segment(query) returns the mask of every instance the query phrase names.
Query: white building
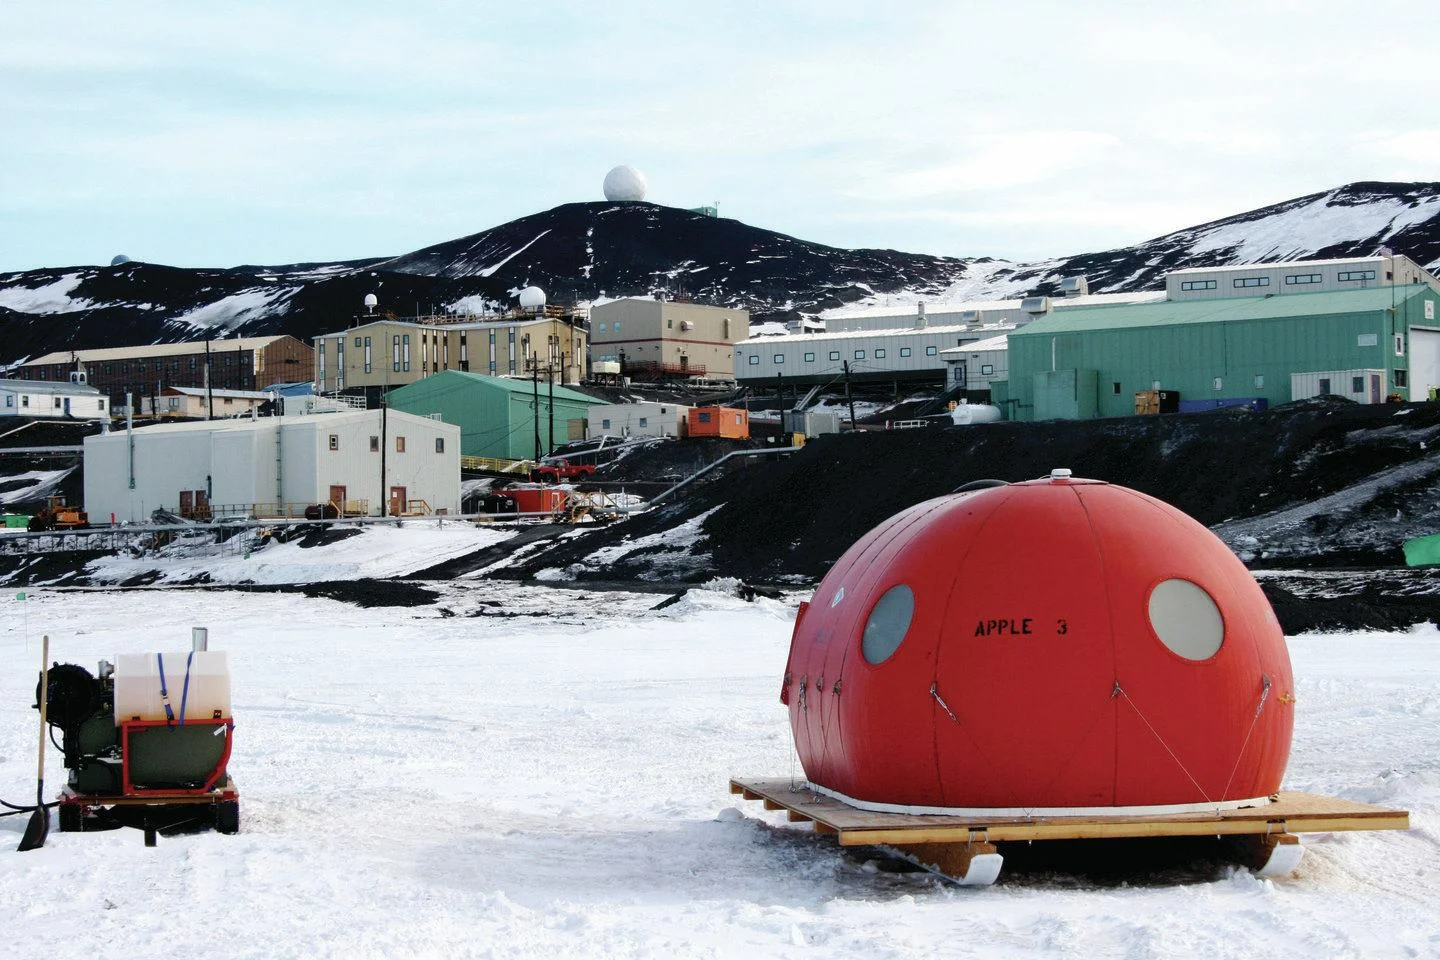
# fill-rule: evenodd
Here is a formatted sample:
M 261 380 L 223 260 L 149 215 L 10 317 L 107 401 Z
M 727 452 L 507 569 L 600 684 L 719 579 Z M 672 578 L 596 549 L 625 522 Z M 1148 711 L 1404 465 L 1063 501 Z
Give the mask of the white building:
M 104 394 L 83 381 L 73 379 L 69 382 L 58 382 L 0 379 L 0 416 L 10 416 L 63 419 L 108 420 L 110 416 L 109 403 Z
M 633 436 L 678 437 L 683 435 L 690 406 L 671 403 L 644 401 L 636 403 L 596 405 L 587 411 L 588 428 L 587 435 L 592 437 L 607 436 L 629 437 Z
M 803 334 L 752 338 L 736 345 L 737 381 L 742 384 L 823 383 L 840 381 L 848 364 L 849 376 L 855 381 L 927 378 L 940 379 L 949 369 L 939 353 L 944 350 L 991 338 L 1014 327 L 976 329 L 965 325 L 923 326 L 904 329 L 872 330 L 811 335 Z
M 1435 278 L 1414 261 L 1404 255 L 1379 254 L 1370 257 L 1276 262 L 1177 270 L 1166 275 L 1166 300 L 1220 299 L 1253 297 L 1425 284 L 1440 292 Z
M 396 411 L 355 411 L 304 416 L 172 423 L 87 437 L 84 446 L 85 505 L 94 523 L 146 521 L 157 507 L 186 515 L 207 506 L 216 514 L 290 515 L 310 504 L 334 503 L 340 511 L 357 514 L 458 513 L 460 504 L 459 427 Z
M 1001 335 L 941 351 L 941 358 L 950 368 L 945 380 L 947 389 L 962 389 L 972 392 L 989 391 L 992 383 L 1008 379 L 1008 335 Z

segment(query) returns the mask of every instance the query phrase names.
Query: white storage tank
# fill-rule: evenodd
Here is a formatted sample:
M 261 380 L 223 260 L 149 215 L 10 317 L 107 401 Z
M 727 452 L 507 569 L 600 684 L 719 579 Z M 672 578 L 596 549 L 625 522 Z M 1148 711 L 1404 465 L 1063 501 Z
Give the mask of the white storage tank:
M 231 686 L 226 653 L 218 651 L 120 654 L 114 663 L 114 703 L 116 725 L 133 720 L 166 721 L 170 719 L 165 709 L 168 702 L 175 721 L 197 721 L 231 717 Z
M 992 405 L 960 403 L 951 412 L 952 421 L 953 425 L 970 425 L 994 422 L 1001 420 L 1001 412 L 999 408 Z

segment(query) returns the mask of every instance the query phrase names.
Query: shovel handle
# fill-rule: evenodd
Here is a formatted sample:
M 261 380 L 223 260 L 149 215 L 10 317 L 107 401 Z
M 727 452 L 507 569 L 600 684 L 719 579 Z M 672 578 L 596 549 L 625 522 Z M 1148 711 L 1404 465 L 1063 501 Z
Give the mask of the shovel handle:
M 41 683 L 39 703 L 40 719 L 40 726 L 38 760 L 38 779 L 43 785 L 44 771 L 44 760 L 47 729 L 48 686 L 49 638 L 45 635 L 42 641 L 42 660 Z

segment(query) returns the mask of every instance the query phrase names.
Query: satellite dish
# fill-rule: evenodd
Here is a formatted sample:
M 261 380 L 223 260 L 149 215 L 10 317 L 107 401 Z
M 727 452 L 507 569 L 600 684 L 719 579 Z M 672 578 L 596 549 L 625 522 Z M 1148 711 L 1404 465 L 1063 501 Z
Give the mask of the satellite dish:
M 537 286 L 529 286 L 522 289 L 517 296 L 522 309 L 538 310 L 546 305 L 546 293 Z
M 110 262 L 110 266 L 115 267 L 131 262 L 131 258 L 123 254 L 114 256 Z
M 640 171 L 629 165 L 614 166 L 604 178 L 603 189 L 606 199 L 610 201 L 644 201 L 647 187 L 645 176 Z
M 363 303 L 367 313 L 373 313 L 378 304 L 378 298 L 373 292 L 365 295 Z

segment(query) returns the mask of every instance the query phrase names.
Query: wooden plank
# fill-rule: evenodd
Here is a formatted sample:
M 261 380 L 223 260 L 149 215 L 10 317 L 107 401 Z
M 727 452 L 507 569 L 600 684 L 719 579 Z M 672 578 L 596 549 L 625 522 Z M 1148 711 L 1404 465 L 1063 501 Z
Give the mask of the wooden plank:
M 957 843 L 1027 840 L 1226 835 L 1267 835 L 1310 832 L 1409 829 L 1409 813 L 1342 799 L 1290 791 L 1281 792 L 1270 804 L 1244 809 L 1156 815 L 1101 815 L 1085 817 L 975 817 L 895 814 L 861 810 L 807 789 L 795 789 L 788 780 L 736 780 L 731 784 L 740 786 L 745 796 L 765 800 L 767 808 L 789 810 L 792 820 L 813 819 L 817 832 L 838 834 L 841 845 Z

